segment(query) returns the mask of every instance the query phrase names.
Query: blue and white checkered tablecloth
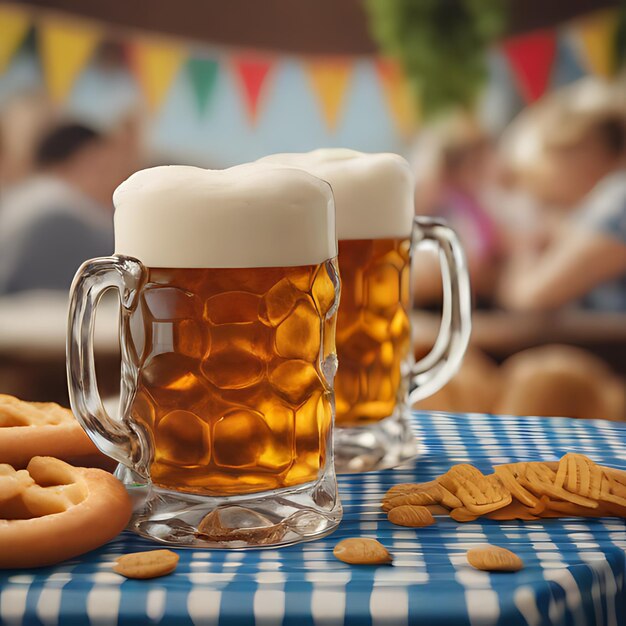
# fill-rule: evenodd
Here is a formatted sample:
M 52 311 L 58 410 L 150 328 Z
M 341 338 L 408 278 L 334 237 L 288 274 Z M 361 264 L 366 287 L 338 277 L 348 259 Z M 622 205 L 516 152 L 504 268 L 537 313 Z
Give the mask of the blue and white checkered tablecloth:
M 99 550 L 56 567 L 38 570 L 0 572 L 0 624 L 13 625 L 98 626 L 102 625 L 139 626 L 146 624 L 240 626 L 398 625 L 589 626 L 626 624 L 625 553 L 626 523 L 618 519 L 569 519 L 538 522 L 504 522 L 484 521 L 460 524 L 446 517 L 438 517 L 436 525 L 419 530 L 390 525 L 380 509 L 380 497 L 394 483 L 429 480 L 457 462 L 470 462 L 487 472 L 493 464 L 521 460 L 554 460 L 570 450 L 585 453 L 598 462 L 626 468 L 626 424 L 555 419 L 474 415 L 415 414 L 415 428 L 423 444 L 419 461 L 407 468 L 340 478 L 340 489 L 345 508 L 344 521 L 334 534 L 322 540 L 278 550 L 246 551 L 180 551 L 180 564 L 174 575 L 151 581 L 127 580 L 111 571 L 112 561 L 120 554 L 155 547 L 127 532 Z M 333 559 L 332 549 L 339 540 L 354 536 L 376 537 L 395 555 L 394 566 L 350 566 Z M 509 547 L 522 557 L 527 567 L 515 574 L 490 574 L 470 569 L 465 560 L 466 549 L 487 542 Z

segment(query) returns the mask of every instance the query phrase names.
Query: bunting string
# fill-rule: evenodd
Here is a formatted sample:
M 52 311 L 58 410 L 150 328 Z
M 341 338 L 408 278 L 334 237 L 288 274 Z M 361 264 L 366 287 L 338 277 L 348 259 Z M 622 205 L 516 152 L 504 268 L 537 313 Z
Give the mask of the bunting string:
M 121 38 L 128 53 L 128 63 L 149 109 L 155 116 L 161 110 L 178 77 L 182 72 L 192 92 L 199 116 L 207 115 L 224 70 L 233 73 L 247 119 L 253 127 L 259 121 L 279 59 L 277 56 L 246 51 L 230 51 L 188 46 L 180 42 L 131 34 Z M 120 38 L 92 21 L 62 18 L 55 14 L 33 13 L 34 9 L 16 4 L 0 4 L 0 74 L 6 71 L 17 54 L 31 38 L 27 36 L 31 29 L 35 29 L 36 52 L 39 57 L 45 84 L 52 99 L 63 104 L 71 95 L 75 82 L 94 58 L 101 42 Z M 578 63 L 592 73 L 604 77 L 611 77 L 618 69 L 616 50 L 619 14 L 614 8 L 593 13 L 559 29 L 540 30 L 505 40 L 498 49 L 507 61 L 508 70 L 526 102 L 534 102 L 550 88 L 554 68 L 559 62 L 559 39 L 563 34 L 576 42 L 575 53 Z M 328 132 L 334 133 L 341 123 L 352 83 L 355 57 L 301 57 L 301 66 Z M 371 70 L 378 79 L 387 109 L 398 133 L 403 136 L 411 136 L 419 126 L 419 98 L 412 91 L 400 67 L 390 59 L 360 59 L 370 62 Z

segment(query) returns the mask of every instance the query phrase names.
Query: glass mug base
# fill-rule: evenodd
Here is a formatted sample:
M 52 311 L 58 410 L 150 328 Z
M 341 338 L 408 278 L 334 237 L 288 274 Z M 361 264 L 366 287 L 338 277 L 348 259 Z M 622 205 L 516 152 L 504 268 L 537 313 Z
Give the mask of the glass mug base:
M 341 520 L 342 508 L 339 500 L 335 495 L 335 478 L 327 476 L 317 481 L 293 488 L 250 494 L 243 496 L 209 497 L 170 491 L 148 482 L 121 464 L 115 474 L 125 485 L 135 504 L 129 530 L 149 539 L 165 545 L 187 548 L 222 549 L 241 549 L 278 547 L 321 538 L 335 530 Z
M 419 445 L 410 425 L 410 410 L 407 406 L 395 411 L 392 415 L 382 420 L 361 426 L 346 427 L 336 426 L 334 439 L 335 445 L 335 469 L 338 474 L 358 473 L 392 468 L 415 459 L 419 454 Z

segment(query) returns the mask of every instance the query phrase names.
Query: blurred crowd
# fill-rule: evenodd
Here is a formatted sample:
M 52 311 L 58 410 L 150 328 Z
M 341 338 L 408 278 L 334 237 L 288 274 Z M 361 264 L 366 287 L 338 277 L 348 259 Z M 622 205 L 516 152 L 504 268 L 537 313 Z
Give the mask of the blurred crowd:
M 78 267 L 85 259 L 112 254 L 113 249 L 112 194 L 115 188 L 133 172 L 142 166 L 140 125 L 138 118 L 130 115 L 106 129 L 98 129 L 73 120 L 57 118 L 43 96 L 28 94 L 9 102 L 0 116 L 0 295 L 40 289 L 67 290 Z
M 476 309 L 529 312 L 571 308 L 626 315 L 626 87 L 620 82 L 610 84 L 589 78 L 552 93 L 526 109 L 496 138 L 475 119 L 464 113 L 449 117 L 420 132 L 412 158 L 417 178 L 415 201 L 417 214 L 441 216 L 458 231 L 467 252 Z M 113 249 L 112 192 L 131 172 L 148 165 L 143 150 L 141 116 L 130 113 L 104 129 L 56 116 L 42 95 L 25 93 L 5 103 L 0 111 L 0 297 L 37 289 L 67 290 L 78 266 L 87 258 L 110 255 Z M 544 348 L 513 356 L 501 368 L 477 351 L 471 352 L 461 373 L 449 386 L 423 404 L 423 408 L 565 415 L 625 419 L 624 385 L 595 357 L 572 349 Z M 418 309 L 438 308 L 443 294 L 436 252 L 426 250 L 417 252 L 414 292 Z
M 451 116 L 422 132 L 415 151 L 416 213 L 443 217 L 458 231 L 467 252 L 477 307 L 519 310 L 549 310 L 569 305 L 603 311 L 626 312 L 626 87 L 587 79 L 551 94 L 522 112 L 497 139 L 489 135 L 474 118 L 464 115 Z M 0 115 L 0 295 L 36 288 L 66 289 L 80 261 L 112 252 L 112 190 L 136 169 L 146 165 L 142 152 L 140 115 L 130 114 L 103 130 L 53 116 L 43 97 L 30 93 L 7 103 Z M 438 304 L 442 289 L 435 255 L 424 251 L 417 262 L 415 296 L 419 306 Z
M 477 307 L 527 311 L 539 311 L 570 307 L 626 313 L 626 92 L 623 86 L 587 79 L 551 94 L 522 112 L 496 142 L 474 120 L 460 115 L 430 130 L 418 145 L 416 160 L 419 164 L 416 197 L 416 213 L 440 215 L 453 225 L 461 237 L 467 253 Z M 419 272 L 415 298 L 424 306 L 440 300 L 441 287 L 437 271 Z M 435 256 L 423 252 L 421 264 L 437 264 Z

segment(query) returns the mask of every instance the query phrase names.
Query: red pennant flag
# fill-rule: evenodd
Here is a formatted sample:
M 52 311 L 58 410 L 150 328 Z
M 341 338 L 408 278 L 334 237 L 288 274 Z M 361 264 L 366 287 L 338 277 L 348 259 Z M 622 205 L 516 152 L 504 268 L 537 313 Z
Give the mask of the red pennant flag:
M 404 135 L 409 135 L 416 130 L 419 107 L 411 92 L 405 75 L 398 63 L 389 59 L 378 59 L 376 66 L 391 115 L 399 131 Z
M 529 103 L 537 100 L 547 89 L 556 53 L 556 31 L 542 30 L 506 40 L 502 46 L 524 97 Z
M 255 123 L 257 119 L 260 99 L 266 79 L 273 63 L 267 59 L 252 57 L 243 57 L 234 59 L 234 66 L 240 81 L 247 110 L 251 122 Z

